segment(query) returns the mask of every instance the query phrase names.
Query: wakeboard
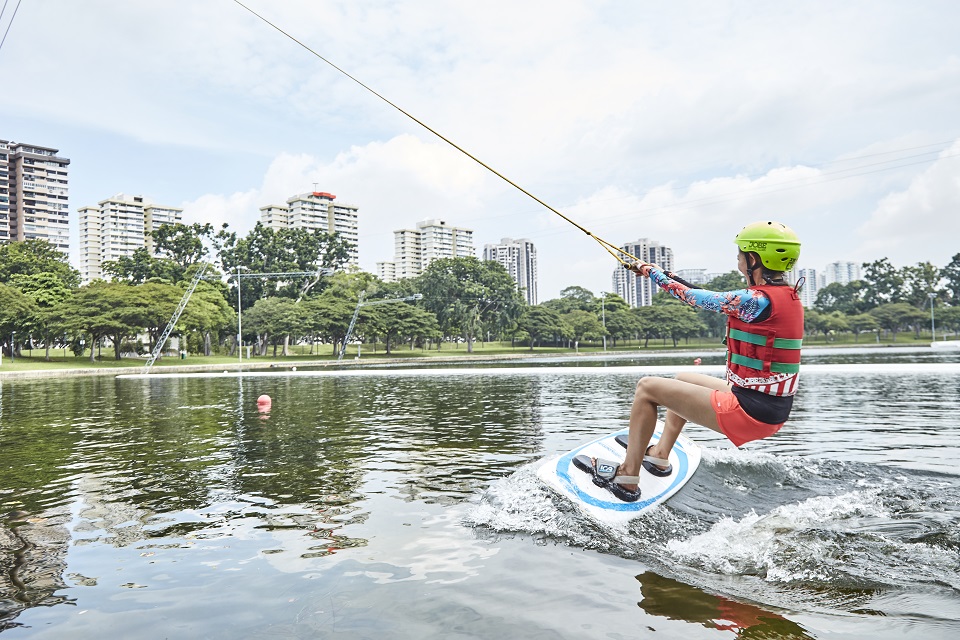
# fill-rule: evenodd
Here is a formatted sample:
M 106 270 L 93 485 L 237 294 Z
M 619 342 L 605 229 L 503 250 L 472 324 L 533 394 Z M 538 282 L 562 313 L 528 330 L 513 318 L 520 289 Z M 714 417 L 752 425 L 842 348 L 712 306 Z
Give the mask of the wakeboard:
M 608 489 L 593 483 L 593 474 L 585 472 L 574 465 L 574 457 L 581 455 L 622 463 L 626 450 L 615 438 L 627 435 L 628 430 L 621 430 L 603 436 L 549 460 L 538 469 L 537 475 L 548 486 L 562 496 L 566 498 L 587 515 L 604 524 L 611 525 L 621 525 L 663 503 L 683 487 L 694 474 L 701 460 L 701 447 L 681 433 L 669 457 L 673 470 L 668 476 L 659 477 L 644 469 L 639 472 L 641 496 L 636 502 L 626 502 L 619 499 Z M 657 429 L 651 439 L 651 444 L 658 441 L 662 433 L 662 425 L 658 425 Z

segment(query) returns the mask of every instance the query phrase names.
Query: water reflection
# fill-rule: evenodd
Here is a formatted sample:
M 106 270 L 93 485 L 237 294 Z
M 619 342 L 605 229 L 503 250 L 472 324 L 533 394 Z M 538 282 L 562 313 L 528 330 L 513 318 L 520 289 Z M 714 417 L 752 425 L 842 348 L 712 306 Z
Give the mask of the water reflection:
M 790 425 L 776 437 L 738 451 L 702 429 L 694 435 L 709 451 L 696 477 L 655 519 L 638 522 L 631 537 L 615 538 L 543 489 L 532 470 L 538 460 L 623 425 L 639 371 L 628 367 L 450 372 L 367 371 L 359 375 L 154 378 L 145 381 L 92 378 L 4 383 L 0 396 L 0 513 L 21 512 L 0 528 L 0 596 L 7 625 L 44 619 L 72 630 L 68 607 L 44 607 L 75 597 L 102 617 L 89 628 L 106 637 L 102 624 L 162 603 L 164 620 L 191 615 L 198 636 L 229 637 L 194 606 L 200 590 L 205 608 L 263 618 L 262 629 L 288 623 L 294 596 L 313 603 L 303 617 L 335 625 L 329 601 L 350 605 L 356 628 L 370 630 L 372 611 L 390 609 L 393 623 L 418 624 L 427 636 L 448 628 L 446 614 L 458 610 L 493 635 L 580 636 L 543 615 L 532 630 L 515 600 L 539 607 L 546 596 L 566 603 L 568 620 L 593 616 L 589 610 L 608 601 L 605 589 L 585 601 L 583 587 L 543 568 L 575 556 L 586 574 L 605 561 L 632 584 L 637 562 L 666 561 L 668 572 L 726 598 L 648 573 L 641 575 L 643 613 L 652 621 L 670 619 L 699 634 L 736 631 L 743 637 L 805 637 L 786 615 L 824 609 L 877 620 L 876 612 L 925 621 L 910 628 L 918 633 L 955 620 L 960 499 L 955 463 L 960 447 L 955 427 L 960 401 L 959 370 L 936 366 L 933 371 L 811 368 Z M 412 583 L 444 585 L 447 591 L 406 592 Z M 635 617 L 634 596 L 621 588 L 622 609 Z M 269 413 L 256 401 L 265 394 L 271 397 Z M 518 537 L 511 554 L 502 535 Z
M 420 384 L 416 379 L 382 376 L 367 380 L 283 378 L 257 381 L 209 378 L 126 381 L 103 378 L 6 384 L 0 402 L 5 411 L 0 428 L 0 488 L 2 508 L 30 518 L 0 527 L 0 558 L 3 570 L 1 614 L 8 623 L 25 607 L 52 604 L 64 600 L 52 594 L 63 588 L 68 546 L 136 547 L 151 555 L 159 549 L 189 548 L 193 541 L 262 536 L 262 553 L 283 564 L 292 555 L 302 561 L 330 556 L 341 550 L 362 547 L 368 541 L 345 531 L 350 525 L 364 522 L 370 515 L 369 495 L 385 494 L 407 502 L 453 504 L 476 492 L 478 485 L 488 479 L 491 468 L 526 460 L 539 449 L 540 380 L 526 378 L 499 380 L 481 376 Z M 273 398 L 268 414 L 259 398 L 266 394 Z M 100 575 L 85 575 L 80 581 L 95 585 Z
M 778 614 L 753 605 L 710 594 L 690 585 L 647 571 L 635 577 L 640 582 L 643 599 L 637 604 L 648 614 L 670 620 L 683 620 L 721 631 L 732 631 L 739 638 L 804 639 L 812 638 L 802 626 Z
M 15 620 L 22 611 L 30 607 L 44 606 L 48 607 L 68 601 L 66 596 L 57 594 L 65 585 L 63 578 L 70 535 L 61 518 L 52 519 L 35 516 L 23 511 L 10 512 L 0 526 L 0 631 L 19 626 Z

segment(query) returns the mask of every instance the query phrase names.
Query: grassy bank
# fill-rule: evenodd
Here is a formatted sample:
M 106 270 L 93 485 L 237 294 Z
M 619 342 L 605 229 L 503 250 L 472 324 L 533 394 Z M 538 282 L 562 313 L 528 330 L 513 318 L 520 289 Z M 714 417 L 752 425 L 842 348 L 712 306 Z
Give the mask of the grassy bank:
M 472 354 L 468 352 L 465 344 L 443 343 L 439 349 L 411 349 L 405 345 L 392 348 L 390 354 L 386 354 L 382 344 L 376 348 L 366 345 L 359 346 L 359 361 L 390 359 L 511 357 L 558 355 L 597 354 L 605 352 L 602 343 L 581 345 L 576 349 L 563 347 L 545 346 L 531 348 L 521 345 L 495 341 L 475 343 Z M 272 346 L 265 356 L 244 357 L 242 363 L 236 356 L 220 355 L 205 356 L 190 354 L 182 359 L 173 355 L 161 358 L 154 364 L 154 370 L 172 367 L 267 367 L 271 365 L 295 366 L 299 364 L 333 364 L 338 360 L 329 345 L 294 345 L 289 356 L 282 356 L 279 348 L 275 357 Z M 0 375 L 19 372 L 73 370 L 102 370 L 143 368 L 147 358 L 114 358 L 111 350 L 105 350 L 92 362 L 89 356 L 74 356 L 70 351 L 52 350 L 50 360 L 45 360 L 45 350 L 26 350 L 15 358 L 4 357 L 0 366 Z M 912 332 L 900 332 L 895 343 L 890 336 L 877 338 L 875 334 L 861 335 L 859 341 L 849 334 L 828 337 L 808 335 L 804 340 L 805 347 L 902 346 L 927 346 L 930 341 L 930 333 L 921 333 L 919 338 Z M 674 348 L 672 340 L 631 341 L 608 342 L 606 352 L 633 353 L 660 353 L 723 350 L 717 338 L 682 341 Z M 344 358 L 344 364 L 357 362 L 358 346 L 350 345 Z

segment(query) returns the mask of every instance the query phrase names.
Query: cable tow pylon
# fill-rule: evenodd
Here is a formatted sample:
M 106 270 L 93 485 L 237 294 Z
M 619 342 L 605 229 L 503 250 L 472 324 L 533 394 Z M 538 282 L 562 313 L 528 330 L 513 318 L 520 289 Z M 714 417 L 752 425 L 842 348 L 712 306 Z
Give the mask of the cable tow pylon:
M 171 334 L 197 286 L 208 266 L 203 264 L 196 272 L 188 289 L 182 297 L 178 306 L 157 342 L 151 355 L 143 369 L 144 374 L 149 373 L 151 368 L 161 353 L 166 341 Z

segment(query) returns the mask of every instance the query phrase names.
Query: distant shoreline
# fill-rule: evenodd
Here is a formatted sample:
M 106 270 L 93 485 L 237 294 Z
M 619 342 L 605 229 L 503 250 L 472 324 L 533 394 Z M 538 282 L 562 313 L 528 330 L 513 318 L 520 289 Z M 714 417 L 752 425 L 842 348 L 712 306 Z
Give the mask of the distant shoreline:
M 242 365 L 236 362 L 228 363 L 181 364 L 155 366 L 151 372 L 156 374 L 173 374 L 215 372 L 267 371 L 272 369 L 325 368 L 353 369 L 359 366 L 371 366 L 407 364 L 414 366 L 430 364 L 497 361 L 502 362 L 558 358 L 589 359 L 623 359 L 639 357 L 690 356 L 695 355 L 719 355 L 723 353 L 722 348 L 710 349 L 692 347 L 688 349 L 666 350 L 629 351 L 623 350 L 570 352 L 487 354 L 479 353 L 436 356 L 394 357 L 370 356 L 360 360 L 346 359 L 342 361 L 330 360 L 297 360 L 245 361 Z M 43 379 L 127 375 L 141 373 L 142 367 L 126 366 L 88 368 L 84 367 L 6 371 L 0 366 L 0 380 Z M 846 349 L 867 350 L 892 349 L 904 351 L 925 351 L 931 349 L 929 343 L 913 344 L 866 343 L 860 344 L 817 345 L 805 350 L 810 352 Z

